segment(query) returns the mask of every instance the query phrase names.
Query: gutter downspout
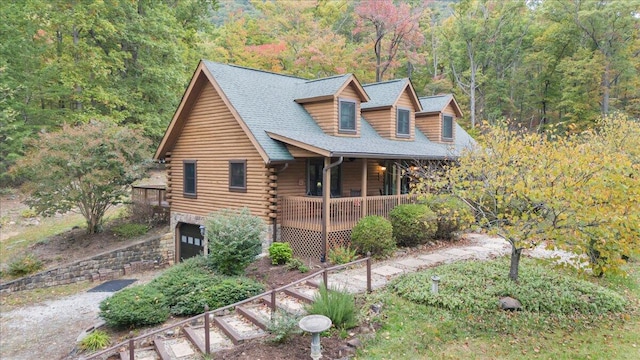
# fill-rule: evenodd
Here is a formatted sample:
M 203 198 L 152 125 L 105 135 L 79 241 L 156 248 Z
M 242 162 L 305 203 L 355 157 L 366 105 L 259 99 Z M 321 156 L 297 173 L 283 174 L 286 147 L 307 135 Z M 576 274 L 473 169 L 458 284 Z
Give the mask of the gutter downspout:
M 276 242 L 277 238 L 277 216 L 273 218 L 273 224 L 272 239 L 272 243 Z M 279 174 L 287 169 L 289 165 L 289 163 L 285 163 L 283 167 L 281 169 L 277 170 L 275 174 L 279 176 Z M 277 192 L 274 196 L 277 202 L 277 194 Z M 278 205 L 276 201 L 276 206 L 278 206 Z
M 325 164 L 323 168 L 323 182 L 322 223 L 322 231 L 323 247 L 322 251 L 321 262 L 325 262 L 327 253 L 328 233 L 327 231 L 330 214 L 330 204 L 329 204 L 331 192 L 330 173 L 330 169 L 339 166 L 343 161 L 345 157 L 341 156 L 335 163 L 330 163 L 331 159 L 330 157 L 325 158 Z

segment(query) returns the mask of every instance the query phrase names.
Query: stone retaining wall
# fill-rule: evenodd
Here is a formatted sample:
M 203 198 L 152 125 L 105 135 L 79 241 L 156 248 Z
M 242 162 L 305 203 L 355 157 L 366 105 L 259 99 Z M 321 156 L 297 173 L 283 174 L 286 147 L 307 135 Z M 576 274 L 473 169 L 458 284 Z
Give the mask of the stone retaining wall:
M 25 277 L 0 284 L 0 293 L 4 293 L 69 284 L 81 281 L 97 281 L 110 280 L 124 275 L 169 265 L 173 264 L 175 249 L 174 251 L 173 232 L 162 235 L 155 235 L 118 249 L 97 255 L 96 256 Z

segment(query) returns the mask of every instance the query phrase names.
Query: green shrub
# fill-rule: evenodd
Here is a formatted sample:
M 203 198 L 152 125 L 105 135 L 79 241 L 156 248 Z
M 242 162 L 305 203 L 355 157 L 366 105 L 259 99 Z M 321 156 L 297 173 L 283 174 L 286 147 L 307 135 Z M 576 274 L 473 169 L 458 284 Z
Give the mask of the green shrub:
M 28 254 L 13 261 L 9 265 L 7 272 L 10 276 L 17 277 L 25 276 L 36 272 L 42 269 L 43 265 L 41 261 L 32 254 Z
M 328 290 L 323 284 L 314 298 L 314 302 L 309 306 L 308 311 L 311 314 L 324 315 L 331 319 L 333 325 L 337 328 L 353 328 L 356 324 L 356 310 L 354 296 L 345 291 Z
M 261 284 L 251 279 L 243 277 L 219 277 L 215 276 L 208 281 L 194 283 L 190 290 L 177 297 L 171 309 L 172 314 L 186 316 L 195 315 L 204 312 L 205 303 L 211 310 L 233 304 L 264 292 L 264 286 Z
M 271 259 L 272 265 L 279 265 L 287 263 L 291 260 L 293 256 L 293 252 L 291 247 L 289 243 L 276 242 L 270 245 L 268 250 L 270 259 Z
M 403 276 L 390 283 L 389 288 L 396 294 L 405 299 L 416 303 L 438 307 L 457 312 L 461 311 L 476 314 L 490 313 L 498 309 L 499 297 L 508 296 L 519 299 L 525 312 L 553 314 L 557 315 L 588 314 L 602 314 L 608 312 L 618 312 L 624 309 L 626 302 L 624 298 L 613 291 L 586 281 L 573 278 L 523 259 L 520 269 L 518 284 L 509 279 L 506 271 L 509 267 L 508 260 L 477 262 L 459 262 Z M 438 294 L 431 294 L 431 277 L 437 273 L 441 279 Z
M 242 274 L 245 269 L 255 258 L 261 251 L 261 236 L 265 229 L 264 223 L 259 217 L 251 215 L 247 207 L 239 211 L 223 210 L 212 214 L 207 222 L 206 231 L 209 242 L 210 256 L 211 264 L 217 273 L 227 275 L 235 275 Z
M 106 348 L 111 342 L 109 335 L 105 331 L 97 330 L 85 336 L 81 341 L 79 345 L 80 349 L 85 350 L 94 351 Z
M 365 255 L 370 251 L 373 257 L 383 257 L 389 255 L 394 251 L 396 244 L 392 234 L 392 224 L 386 219 L 379 216 L 366 216 L 358 221 L 356 225 L 352 230 L 351 238 L 352 244 L 360 254 Z
M 270 319 L 267 324 L 267 331 L 273 335 L 272 341 L 276 343 L 282 343 L 286 341 L 291 335 L 301 333 L 301 329 L 300 329 L 298 324 L 299 320 L 297 316 L 293 315 L 279 309 Z
M 204 312 L 205 303 L 211 309 L 222 307 L 245 299 L 263 292 L 263 286 L 253 280 L 242 277 L 235 278 L 216 275 L 208 269 L 208 259 L 198 255 L 174 266 L 152 281 L 149 285 L 164 295 L 167 300 L 167 305 L 173 315 L 194 315 Z
M 388 214 L 393 228 L 393 235 L 396 241 L 399 246 L 413 246 L 425 243 L 429 239 L 434 238 L 437 228 L 437 215 L 426 206 L 421 204 L 403 204 L 397 206 Z
M 425 202 L 430 209 L 437 214 L 437 229 L 435 237 L 441 239 L 450 239 L 454 238 L 456 232 L 467 229 L 473 224 L 475 218 L 471 209 L 462 200 L 450 195 L 432 195 L 426 197 Z
M 36 210 L 30 208 L 23 210 L 20 215 L 22 216 L 21 217 L 26 219 L 29 218 L 33 218 L 37 216 Z
M 353 261 L 357 259 L 356 250 L 349 247 L 340 246 L 335 248 L 330 249 L 328 253 L 328 260 L 333 264 L 339 265 L 348 263 Z
M 112 227 L 111 231 L 116 235 L 125 239 L 129 239 L 143 235 L 147 233 L 149 229 L 148 225 L 144 224 L 132 223 L 125 223 Z
M 100 303 L 100 315 L 105 321 L 107 325 L 116 328 L 133 328 L 143 326 L 154 325 L 162 323 L 169 317 L 169 308 L 165 296 L 152 286 L 135 286 L 118 292 Z
M 309 267 L 303 263 L 300 259 L 296 258 L 292 258 L 287 262 L 286 266 L 288 270 L 294 270 L 296 269 L 302 273 L 305 273 L 309 271 Z

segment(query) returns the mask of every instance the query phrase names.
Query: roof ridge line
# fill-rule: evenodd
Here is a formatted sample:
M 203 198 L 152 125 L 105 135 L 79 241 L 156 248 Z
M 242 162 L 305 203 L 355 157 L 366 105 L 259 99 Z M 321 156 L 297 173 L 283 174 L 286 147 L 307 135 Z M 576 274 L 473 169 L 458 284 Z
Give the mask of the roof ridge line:
M 240 69 L 254 71 L 279 76 L 292 78 L 300 80 L 309 80 L 298 76 L 287 74 L 279 73 L 272 71 L 265 70 L 254 68 L 238 65 L 218 62 L 204 59 L 201 59 L 204 61 L 209 63 L 232 67 Z
M 395 79 L 379 82 L 377 82 L 365 84 L 361 85 L 364 87 L 367 86 L 371 86 L 376 85 L 389 83 L 403 81 L 407 80 L 409 78 L 398 78 L 400 79 Z
M 450 93 L 446 94 L 441 94 L 437 95 L 425 96 L 418 97 L 418 99 L 423 99 L 439 97 L 443 97 L 452 96 L 452 94 Z
M 307 84 L 309 83 L 327 80 L 334 79 L 338 78 L 352 75 L 352 73 L 346 73 L 344 74 L 335 75 L 323 78 L 311 79 L 306 80 L 303 84 Z

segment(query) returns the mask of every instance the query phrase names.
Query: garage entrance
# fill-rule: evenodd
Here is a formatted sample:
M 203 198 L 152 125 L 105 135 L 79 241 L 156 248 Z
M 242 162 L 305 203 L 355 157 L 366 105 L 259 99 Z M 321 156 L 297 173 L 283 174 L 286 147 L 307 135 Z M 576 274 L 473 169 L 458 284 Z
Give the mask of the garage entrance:
M 202 254 L 204 251 L 204 246 L 203 237 L 200 232 L 200 225 L 188 224 L 184 223 L 179 226 L 180 252 L 180 261 Z

